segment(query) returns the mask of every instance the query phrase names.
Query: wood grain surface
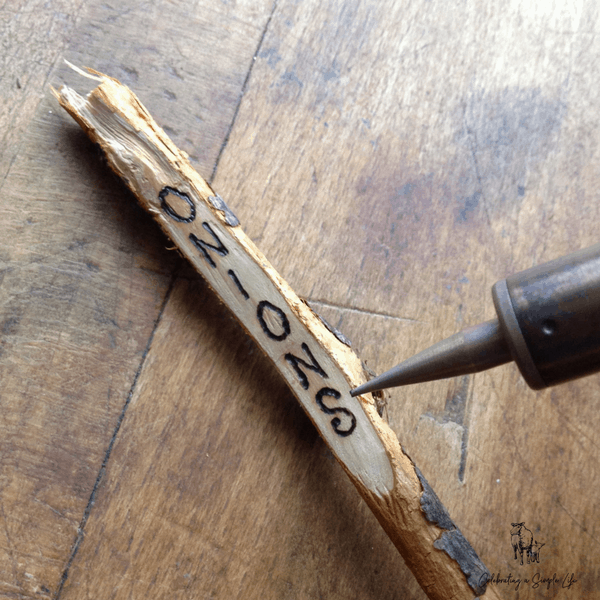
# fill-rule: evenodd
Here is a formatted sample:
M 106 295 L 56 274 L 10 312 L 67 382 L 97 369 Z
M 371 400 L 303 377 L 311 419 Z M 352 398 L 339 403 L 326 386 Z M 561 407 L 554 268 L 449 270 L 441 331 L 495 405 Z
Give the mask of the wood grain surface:
M 47 87 L 67 83 L 83 92 L 80 79 L 63 66 L 62 58 L 111 74 L 133 88 L 166 131 L 234 210 L 247 232 L 292 287 L 346 336 L 377 373 L 466 325 L 492 317 L 491 284 L 506 275 L 598 241 L 599 119 L 595 67 L 600 59 L 598 8 L 594 2 L 366 2 L 334 0 L 295 2 L 58 2 L 8 2 L 0 7 L 2 39 L 0 194 L 0 596 L 8 598 L 425 598 L 422 591 L 282 380 L 201 281 L 184 265 L 76 126 L 61 114 Z M 511 364 L 481 374 L 392 391 L 386 408 L 391 427 L 492 573 L 501 598 L 595 598 L 600 587 L 598 376 L 539 393 L 529 390 Z M 520 565 L 511 548 L 511 524 L 523 522 L 540 544 L 539 563 Z

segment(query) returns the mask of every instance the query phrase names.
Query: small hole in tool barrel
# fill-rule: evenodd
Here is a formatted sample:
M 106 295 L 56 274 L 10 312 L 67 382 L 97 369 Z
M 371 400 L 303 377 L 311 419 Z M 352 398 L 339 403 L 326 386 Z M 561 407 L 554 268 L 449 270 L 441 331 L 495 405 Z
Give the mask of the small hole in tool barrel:
M 549 336 L 554 334 L 556 332 L 557 326 L 555 321 L 551 319 L 550 319 L 543 321 L 542 327 L 542 331 L 545 335 Z

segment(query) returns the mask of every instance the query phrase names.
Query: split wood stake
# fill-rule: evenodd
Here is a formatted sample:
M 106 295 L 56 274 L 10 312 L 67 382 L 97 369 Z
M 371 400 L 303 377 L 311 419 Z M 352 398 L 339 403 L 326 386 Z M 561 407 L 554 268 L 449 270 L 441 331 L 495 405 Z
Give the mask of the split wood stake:
M 411 460 L 403 451 L 395 434 L 378 413 L 371 393 L 357 398 L 350 397 L 350 390 L 367 380 L 360 360 L 347 344 L 334 334 L 280 276 L 244 232 L 225 203 L 190 165 L 187 155 L 175 146 L 132 92 L 114 78 L 89 70 L 101 83 L 85 98 L 66 86 L 55 94 L 61 104 L 105 153 L 111 167 L 121 177 L 182 253 L 205 279 L 279 370 L 332 451 L 397 548 L 429 598 L 437 600 L 460 600 L 497 597 L 491 589 L 486 590 L 489 573 Z

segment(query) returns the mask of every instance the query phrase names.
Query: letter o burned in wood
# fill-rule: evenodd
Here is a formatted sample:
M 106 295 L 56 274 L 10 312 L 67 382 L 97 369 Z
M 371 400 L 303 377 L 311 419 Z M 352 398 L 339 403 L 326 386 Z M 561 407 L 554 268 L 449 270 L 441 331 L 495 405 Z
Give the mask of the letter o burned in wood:
M 223 201 L 192 168 L 185 154 L 174 145 L 131 91 L 116 80 L 93 71 L 101 84 L 85 98 L 65 86 L 56 95 L 60 103 L 104 151 L 113 170 L 124 179 L 140 202 L 230 309 L 282 374 L 335 456 L 396 546 L 428 596 L 435 600 L 471 600 L 497 597 L 492 588 L 485 590 L 490 574 L 450 518 L 431 489 L 402 449 L 394 433 L 378 414 L 371 395 L 354 398 L 348 392 L 365 381 L 366 376 L 359 357 L 332 333 L 280 276 L 242 230 L 236 218 Z
M 257 312 L 257 317 L 265 334 L 270 338 L 277 341 L 283 341 L 290 333 L 290 328 L 289 321 L 282 310 L 269 302 L 270 301 L 263 300 L 258 303 Z M 277 334 L 273 332 L 273 317 L 269 314 L 272 313 L 279 318 L 281 329 L 281 333 Z M 265 314 L 265 310 L 269 311 Z
M 173 188 L 166 186 L 159 192 L 160 205 L 164 212 L 174 219 L 179 222 L 190 223 L 194 221 L 196 214 L 196 210 L 194 205 L 187 194 L 184 194 Z M 189 216 L 185 217 L 180 215 L 167 201 L 168 195 L 172 195 L 188 204 Z

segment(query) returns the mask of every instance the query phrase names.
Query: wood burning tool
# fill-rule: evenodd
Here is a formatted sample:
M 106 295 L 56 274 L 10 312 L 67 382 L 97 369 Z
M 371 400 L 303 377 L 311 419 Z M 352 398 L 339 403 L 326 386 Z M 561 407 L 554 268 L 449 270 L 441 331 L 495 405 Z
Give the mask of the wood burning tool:
M 548 387 L 600 371 L 600 243 L 558 259 L 526 270 L 497 282 L 491 289 L 497 318 L 463 330 L 423 351 L 379 376 L 350 391 L 353 396 L 383 389 L 479 372 L 514 360 L 528 385 L 536 390 Z

